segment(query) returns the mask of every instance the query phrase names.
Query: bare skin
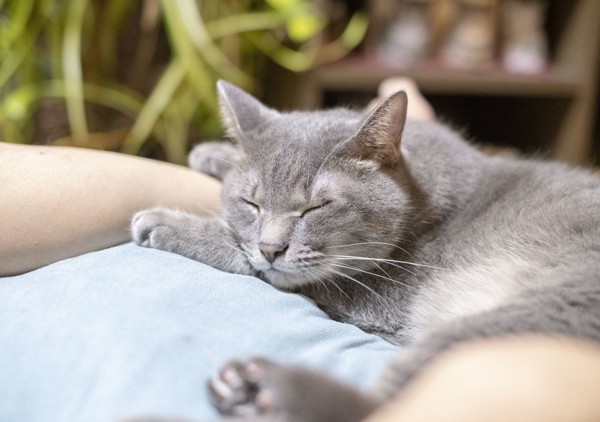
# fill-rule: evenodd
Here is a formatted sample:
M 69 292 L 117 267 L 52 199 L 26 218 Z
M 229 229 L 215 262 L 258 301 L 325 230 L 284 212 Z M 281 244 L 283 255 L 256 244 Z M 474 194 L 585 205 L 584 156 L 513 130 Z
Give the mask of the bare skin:
M 444 421 L 449 422 L 465 422 L 470 421 L 493 422 L 507 421 L 518 422 L 579 421 L 600 421 L 600 404 L 597 399 L 600 388 L 600 348 L 595 344 L 572 339 L 529 336 L 521 338 L 507 338 L 481 341 L 462 345 L 440 356 L 395 399 L 376 411 L 365 422 L 419 421 L 426 422 Z
M 0 276 L 16 275 L 68 257 L 126 242 L 130 237 L 128 227 L 131 216 L 138 210 L 153 206 L 164 205 L 199 214 L 219 212 L 220 185 L 216 180 L 183 167 L 152 160 L 112 153 L 63 147 L 28 146 L 0 143 L 0 200 L 2 217 L 0 221 Z

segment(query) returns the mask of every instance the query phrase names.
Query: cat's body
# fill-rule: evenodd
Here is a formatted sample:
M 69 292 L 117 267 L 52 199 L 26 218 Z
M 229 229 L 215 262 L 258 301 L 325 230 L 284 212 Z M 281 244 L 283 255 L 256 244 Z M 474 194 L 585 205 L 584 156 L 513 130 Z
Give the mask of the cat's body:
M 375 278 L 369 274 L 357 274 L 352 276 L 381 293 L 388 305 L 376 307 L 377 312 L 369 306 L 359 305 L 354 310 L 353 302 L 334 288 L 316 284 L 300 290 L 340 319 L 351 322 L 368 331 L 377 332 L 383 321 L 386 328 L 380 333 L 392 342 L 413 341 L 427 331 L 455 318 L 491 309 L 510 300 L 525 289 L 550 286 L 563 281 L 577 271 L 589 271 L 590 276 L 600 273 L 600 187 L 597 177 L 569 169 L 564 165 L 487 156 L 473 149 L 465 150 L 454 134 L 428 123 L 407 122 L 403 143 L 409 172 L 429 194 L 428 199 L 435 198 L 431 213 L 413 233 L 419 238 L 404 240 L 391 254 L 392 259 L 418 264 L 399 264 L 385 269 L 373 268 L 369 271 L 381 276 Z M 369 296 L 374 303 L 378 298 L 359 285 L 353 283 L 354 296 Z M 386 280 L 386 274 L 406 287 Z M 439 190 L 438 196 L 430 193 L 435 189 Z M 443 162 L 434 162 L 436 155 Z M 327 304 L 328 291 L 332 297 Z M 428 178 L 430 186 L 423 185 Z
M 197 217 L 161 209 L 142 212 L 134 219 L 132 230 L 137 243 L 179 253 L 224 270 L 258 276 L 280 288 L 304 293 L 335 319 L 346 321 L 395 343 L 410 345 L 412 352 L 389 368 L 373 398 L 331 384 L 331 395 L 358 403 L 355 420 L 359 420 L 381 401 L 394 394 L 437 354 L 458 342 L 475 338 L 528 332 L 571 335 L 600 341 L 600 181 L 594 176 L 556 164 L 487 156 L 470 146 L 455 133 L 435 123 L 404 122 L 406 99 L 400 94 L 393 95 L 367 117 L 345 110 L 281 114 L 269 109 L 237 89 L 221 83 L 220 90 L 225 125 L 241 146 L 241 152 L 229 150 L 231 165 L 216 171 L 211 155 L 219 145 L 199 146 L 191 156 L 192 165 L 223 178 L 224 220 Z M 240 377 L 235 383 L 228 383 L 226 377 L 216 376 L 211 385 L 213 399 L 222 412 L 234 414 L 249 410 L 295 420 L 347 420 L 330 408 L 303 413 L 293 409 L 310 407 L 310 394 L 287 394 L 280 384 L 307 376 L 322 384 L 317 376 L 261 361 L 248 366 L 261 368 L 259 377 L 244 364 L 236 363 L 226 366 Z M 255 395 L 257 390 L 279 391 L 268 406 L 261 406 Z

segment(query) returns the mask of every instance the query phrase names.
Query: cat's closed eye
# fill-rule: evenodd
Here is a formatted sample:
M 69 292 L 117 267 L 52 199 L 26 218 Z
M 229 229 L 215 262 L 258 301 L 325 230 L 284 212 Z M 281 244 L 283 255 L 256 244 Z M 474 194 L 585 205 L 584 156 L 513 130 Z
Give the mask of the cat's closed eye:
M 251 208 L 253 212 L 258 213 L 262 212 L 261 211 L 261 209 L 259 205 L 252 201 L 246 198 L 242 197 L 241 196 L 241 201 L 245 204 L 250 208 Z
M 331 203 L 331 201 L 324 201 L 318 205 L 312 206 L 307 208 L 303 210 L 300 216 L 301 217 L 303 217 L 312 212 L 320 210 L 327 205 Z

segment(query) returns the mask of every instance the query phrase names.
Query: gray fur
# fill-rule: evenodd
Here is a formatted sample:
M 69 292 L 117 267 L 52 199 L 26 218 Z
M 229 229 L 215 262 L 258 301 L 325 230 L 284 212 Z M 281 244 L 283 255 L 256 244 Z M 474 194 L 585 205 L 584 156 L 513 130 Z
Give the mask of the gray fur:
M 238 163 L 241 158 L 237 148 L 233 144 L 215 141 L 206 141 L 201 144 L 197 145 L 190 153 L 188 157 L 188 163 L 191 168 L 209 175 L 218 179 L 222 180 L 231 167 L 237 167 Z
M 161 209 L 142 212 L 133 219 L 132 236 L 140 245 L 173 251 L 227 271 L 257 276 L 277 287 L 309 296 L 334 319 L 351 323 L 397 344 L 410 345 L 411 353 L 391 366 L 372 395 L 382 401 L 394 395 L 437 354 L 459 342 L 476 338 L 531 333 L 558 334 L 600 341 L 600 181 L 593 175 L 560 164 L 487 156 L 467 144 L 459 135 L 436 123 L 405 121 L 406 97 L 403 93 L 392 95 L 368 116 L 344 109 L 313 112 L 278 113 L 236 88 L 221 81 L 218 86 L 224 123 L 239 145 L 239 155 L 216 176 L 223 178 L 223 219 L 197 217 Z M 287 418 L 291 420 L 352 420 L 331 417 L 332 400 L 320 419 L 312 412 Z M 282 248 L 271 265 L 258 245 L 278 245 Z M 293 381 L 296 375 L 278 377 L 266 391 L 284 391 L 276 386 Z M 354 392 L 335 395 L 339 401 L 353 401 Z M 285 419 L 285 405 L 270 413 Z M 301 377 L 313 377 L 317 384 L 319 376 L 306 372 Z M 304 400 L 299 392 L 295 409 Z M 288 371 L 271 365 L 269 371 Z M 230 394 L 240 392 L 231 386 Z

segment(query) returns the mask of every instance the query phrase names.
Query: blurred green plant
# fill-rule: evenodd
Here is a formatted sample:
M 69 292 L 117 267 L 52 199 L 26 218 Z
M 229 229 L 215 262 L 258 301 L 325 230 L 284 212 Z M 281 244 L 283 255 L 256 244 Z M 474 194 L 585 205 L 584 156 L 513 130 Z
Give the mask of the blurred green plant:
M 357 13 L 350 17 L 342 30 L 331 41 L 325 33 L 329 20 L 326 10 L 309 0 L 137 0 L 0 0 L 0 136 L 2 140 L 23 143 L 48 140 L 50 130 L 64 137 L 57 142 L 86 147 L 118 150 L 131 154 L 140 154 L 149 139 L 157 140 L 169 161 L 184 162 L 190 138 L 214 136 L 219 132 L 214 83 L 221 77 L 251 91 L 256 91 L 267 59 L 291 71 L 301 72 L 341 57 L 360 43 L 367 28 L 366 14 Z M 51 128 L 63 112 L 65 122 L 63 131 Z

